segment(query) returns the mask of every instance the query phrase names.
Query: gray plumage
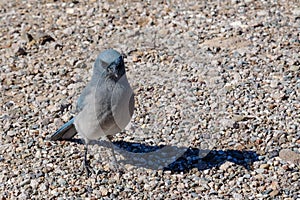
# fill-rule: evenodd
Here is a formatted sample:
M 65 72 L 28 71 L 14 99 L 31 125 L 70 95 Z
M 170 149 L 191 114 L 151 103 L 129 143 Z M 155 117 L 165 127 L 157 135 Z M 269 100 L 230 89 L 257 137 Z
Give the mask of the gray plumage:
M 107 136 L 113 135 L 123 130 L 130 121 L 134 110 L 134 99 L 133 92 L 128 82 L 125 72 L 125 68 L 123 59 L 120 53 L 112 49 L 110 49 L 101 53 L 97 58 L 94 65 L 92 78 L 82 92 L 77 102 L 77 116 L 66 123 L 52 135 L 50 137 L 51 140 L 61 140 L 70 139 L 78 133 L 82 139 L 84 139 L 86 145 L 85 162 L 86 163 L 87 146 L 91 140 L 96 140 L 101 139 L 108 140 Z

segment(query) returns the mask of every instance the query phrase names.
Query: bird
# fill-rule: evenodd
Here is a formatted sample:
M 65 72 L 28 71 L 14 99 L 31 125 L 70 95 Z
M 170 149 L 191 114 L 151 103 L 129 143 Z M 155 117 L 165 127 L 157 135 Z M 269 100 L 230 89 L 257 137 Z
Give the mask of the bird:
M 50 136 L 50 140 L 56 141 L 59 140 L 68 140 L 74 137 L 78 133 L 85 145 L 84 158 L 83 163 L 88 177 L 91 173 L 91 168 L 87 159 L 88 147 L 91 141 L 105 140 L 109 142 L 115 164 L 118 164 L 111 141 L 112 136 L 124 130 L 131 120 L 134 110 L 134 94 L 126 76 L 124 60 L 122 55 L 117 51 L 113 49 L 107 49 L 100 53 L 96 59 L 93 68 L 93 73 L 91 79 L 83 90 L 77 101 L 76 109 L 77 115 L 63 125 L 54 133 Z

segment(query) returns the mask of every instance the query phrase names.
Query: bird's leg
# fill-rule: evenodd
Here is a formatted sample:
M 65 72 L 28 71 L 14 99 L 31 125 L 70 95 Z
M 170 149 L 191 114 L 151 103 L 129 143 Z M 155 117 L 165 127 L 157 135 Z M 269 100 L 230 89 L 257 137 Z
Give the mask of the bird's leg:
M 109 141 L 109 144 L 112 152 L 113 160 L 113 165 L 117 168 L 115 169 L 119 170 L 119 164 L 116 157 L 115 153 L 114 148 L 111 141 Z
M 113 160 L 113 165 L 118 172 L 124 171 L 122 170 L 121 170 L 120 166 L 116 157 L 116 156 L 113 145 L 111 141 L 111 137 L 108 136 L 107 139 L 108 139 L 109 147 L 111 148 Z
M 84 168 L 87 175 L 87 177 L 91 177 L 89 176 L 93 173 L 91 172 L 94 172 L 91 166 L 90 165 L 90 164 L 87 158 L 88 150 L 88 142 L 85 141 L 84 143 L 85 143 L 84 149 L 84 153 L 83 168 Z

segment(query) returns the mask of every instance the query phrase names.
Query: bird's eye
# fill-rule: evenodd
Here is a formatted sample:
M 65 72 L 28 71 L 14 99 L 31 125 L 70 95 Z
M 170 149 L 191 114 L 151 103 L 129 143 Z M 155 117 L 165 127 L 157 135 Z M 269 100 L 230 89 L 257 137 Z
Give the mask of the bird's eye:
M 109 64 L 101 60 L 100 63 L 101 61 L 101 65 L 103 68 L 107 68 L 109 65 Z

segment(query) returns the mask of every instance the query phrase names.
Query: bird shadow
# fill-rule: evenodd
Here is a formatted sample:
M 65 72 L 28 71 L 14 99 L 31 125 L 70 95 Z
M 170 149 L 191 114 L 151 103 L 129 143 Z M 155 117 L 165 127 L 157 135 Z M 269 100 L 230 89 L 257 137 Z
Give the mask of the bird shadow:
M 157 170 L 160 169 L 174 173 L 186 173 L 195 168 L 200 171 L 217 167 L 228 161 L 241 166 L 248 170 L 251 170 L 253 162 L 258 161 L 259 154 L 253 151 L 241 150 L 219 150 L 201 149 L 193 147 L 181 147 L 173 145 L 166 145 L 152 146 L 140 143 L 136 143 L 123 141 L 114 141 L 113 144 L 114 150 L 123 157 L 119 162 L 123 164 L 130 164 L 134 166 Z M 95 141 L 91 144 L 109 147 L 108 141 Z M 81 139 L 71 139 L 70 141 L 78 143 L 82 143 Z

